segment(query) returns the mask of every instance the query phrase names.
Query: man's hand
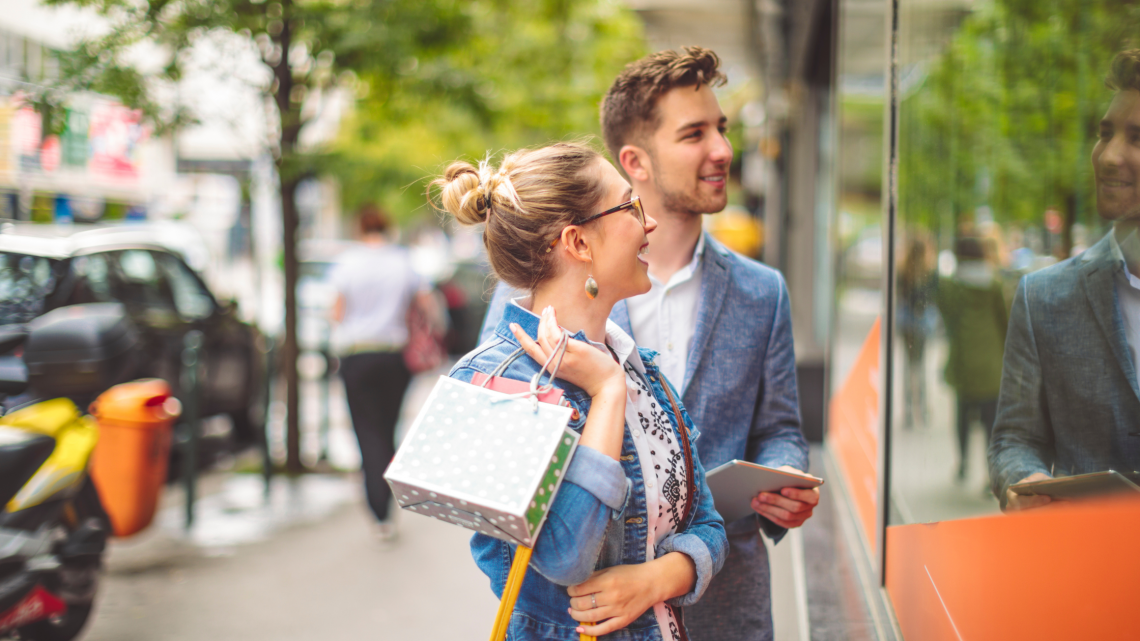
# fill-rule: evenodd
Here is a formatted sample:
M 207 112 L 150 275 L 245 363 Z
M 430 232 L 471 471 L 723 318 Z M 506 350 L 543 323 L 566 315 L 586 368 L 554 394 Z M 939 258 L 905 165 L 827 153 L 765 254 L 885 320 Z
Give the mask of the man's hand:
M 1004 511 L 1011 512 L 1041 507 L 1052 502 L 1051 497 L 1042 495 L 1021 495 L 1014 492 L 1010 489 L 1007 489 L 1006 494 L 1007 501 Z M 1044 473 L 1037 472 L 1017 482 L 1022 483 L 1050 480 L 1052 477 Z
M 813 510 L 819 501 L 819 488 L 806 489 L 784 488 L 778 493 L 762 492 L 752 499 L 751 508 L 763 517 L 767 518 L 777 525 L 789 529 L 801 526 L 806 520 L 812 516 Z M 790 466 L 782 466 L 778 469 L 798 474 L 805 473 Z

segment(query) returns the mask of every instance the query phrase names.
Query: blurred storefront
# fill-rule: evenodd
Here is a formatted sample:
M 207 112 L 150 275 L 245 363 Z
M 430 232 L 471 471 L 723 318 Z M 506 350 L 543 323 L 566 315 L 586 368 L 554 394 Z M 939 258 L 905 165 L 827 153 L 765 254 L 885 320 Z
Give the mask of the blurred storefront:
M 791 289 L 805 430 L 814 441 L 842 518 L 828 526 L 853 554 L 856 580 L 821 591 L 812 556 L 832 556 L 805 533 L 810 638 L 1005 639 L 1136 638 L 1135 618 L 1126 604 L 1127 581 L 1140 570 L 1140 556 L 1125 543 L 1140 517 L 1140 506 L 1126 499 L 1076 501 L 1015 514 L 1002 511 L 1009 453 L 1020 448 L 1056 476 L 1107 469 L 1132 473 L 1140 464 L 1131 442 L 1140 434 L 1140 393 L 1136 386 L 1137 319 L 1095 265 L 1110 265 L 1125 284 L 1127 259 L 1103 262 L 1113 218 L 1140 213 L 1140 198 L 1129 200 L 1140 179 L 1140 110 L 1110 116 L 1115 93 L 1105 82 L 1116 53 L 1139 47 L 1140 2 L 1129 0 L 750 0 L 708 3 L 642 0 L 629 3 L 643 15 L 654 47 L 705 44 L 724 55 L 730 76 L 745 74 L 754 90 L 720 95 L 732 125 L 743 131 L 737 147 L 741 202 L 763 225 L 763 261 L 782 270 Z M 1037 293 L 1017 293 L 1027 274 L 1043 285 Z M 1123 202 L 1120 213 L 1104 209 L 1112 198 Z M 1124 86 L 1119 93 L 1140 99 L 1140 91 Z M 1064 328 L 1049 334 L 1032 334 L 1039 327 Z
M 38 88 L 50 82 L 58 71 L 52 44 L 42 41 L 37 30 L 0 16 L 0 217 L 43 222 L 85 222 L 145 218 L 154 198 L 169 188 L 175 177 L 174 153 L 169 140 L 152 136 L 140 113 L 102 95 L 84 94 L 70 96 L 62 113 L 44 113 L 35 109 L 33 102 Z

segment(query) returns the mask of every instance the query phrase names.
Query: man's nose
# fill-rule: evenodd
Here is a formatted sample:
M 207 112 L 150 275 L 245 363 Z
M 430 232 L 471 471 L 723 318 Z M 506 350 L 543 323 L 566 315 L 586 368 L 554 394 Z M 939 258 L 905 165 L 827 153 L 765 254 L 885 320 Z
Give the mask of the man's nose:
M 1102 167 L 1116 167 L 1121 165 L 1123 160 L 1123 149 L 1124 143 L 1121 136 L 1113 135 L 1105 145 L 1097 161 Z
M 730 163 L 733 157 L 733 148 L 726 134 L 717 132 L 720 134 L 714 138 L 713 148 L 710 154 L 710 160 L 717 163 Z

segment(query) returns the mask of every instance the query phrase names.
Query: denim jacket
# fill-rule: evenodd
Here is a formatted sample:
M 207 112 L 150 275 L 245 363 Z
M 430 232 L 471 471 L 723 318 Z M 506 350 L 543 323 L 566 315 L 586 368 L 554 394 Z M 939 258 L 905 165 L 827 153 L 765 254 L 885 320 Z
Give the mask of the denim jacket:
M 534 549 L 532 559 L 509 627 L 509 640 L 533 639 L 578 641 L 577 622 L 568 615 L 569 597 L 565 587 L 583 582 L 596 570 L 617 565 L 646 563 L 647 527 L 646 490 L 634 444 L 627 426 L 619 462 L 585 445 L 577 448 Z M 691 591 L 668 602 L 672 607 L 695 604 L 727 557 L 727 540 L 721 516 L 716 512 L 693 442 L 691 447 L 694 485 L 689 495 L 694 502 L 684 529 L 657 542 L 657 556 L 676 551 L 688 555 L 695 564 L 697 579 Z M 516 304 L 508 304 L 492 338 L 458 361 L 449 376 L 468 383 L 477 372 L 489 374 L 521 348 L 508 327 L 515 322 L 532 337 L 536 336 L 540 318 Z M 471 550 L 478 566 L 489 577 L 493 592 L 501 598 L 514 553 L 514 545 L 478 533 L 471 538 Z M 662 638 L 651 608 L 628 626 L 606 637 L 631 641 L 656 641 Z M 569 426 L 581 432 L 592 401 L 583 390 L 561 379 L 555 379 L 565 398 L 578 413 Z M 639 348 L 653 395 L 678 425 L 663 386 L 668 384 L 652 361 L 656 353 Z M 529 380 L 542 366 L 525 354 L 513 360 L 502 375 L 512 379 Z M 682 405 L 681 416 L 694 442 L 699 435 Z M 581 331 L 571 338 L 585 340 Z

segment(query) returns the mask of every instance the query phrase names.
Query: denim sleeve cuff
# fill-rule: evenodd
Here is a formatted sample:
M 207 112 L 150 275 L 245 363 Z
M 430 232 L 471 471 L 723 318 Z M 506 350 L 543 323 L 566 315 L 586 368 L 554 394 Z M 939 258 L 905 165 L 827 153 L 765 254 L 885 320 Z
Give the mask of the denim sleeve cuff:
M 630 495 L 631 485 L 620 463 L 588 446 L 578 446 L 568 468 L 564 480 L 575 484 L 588 492 L 617 513 L 616 519 L 622 513 Z
M 715 573 L 710 551 L 704 541 L 694 534 L 683 533 L 678 535 L 671 535 L 662 540 L 657 547 L 657 557 L 672 552 L 680 552 L 691 558 L 694 564 L 697 578 L 692 590 L 688 593 L 666 601 L 671 606 L 687 606 L 696 603 L 704 593 Z

